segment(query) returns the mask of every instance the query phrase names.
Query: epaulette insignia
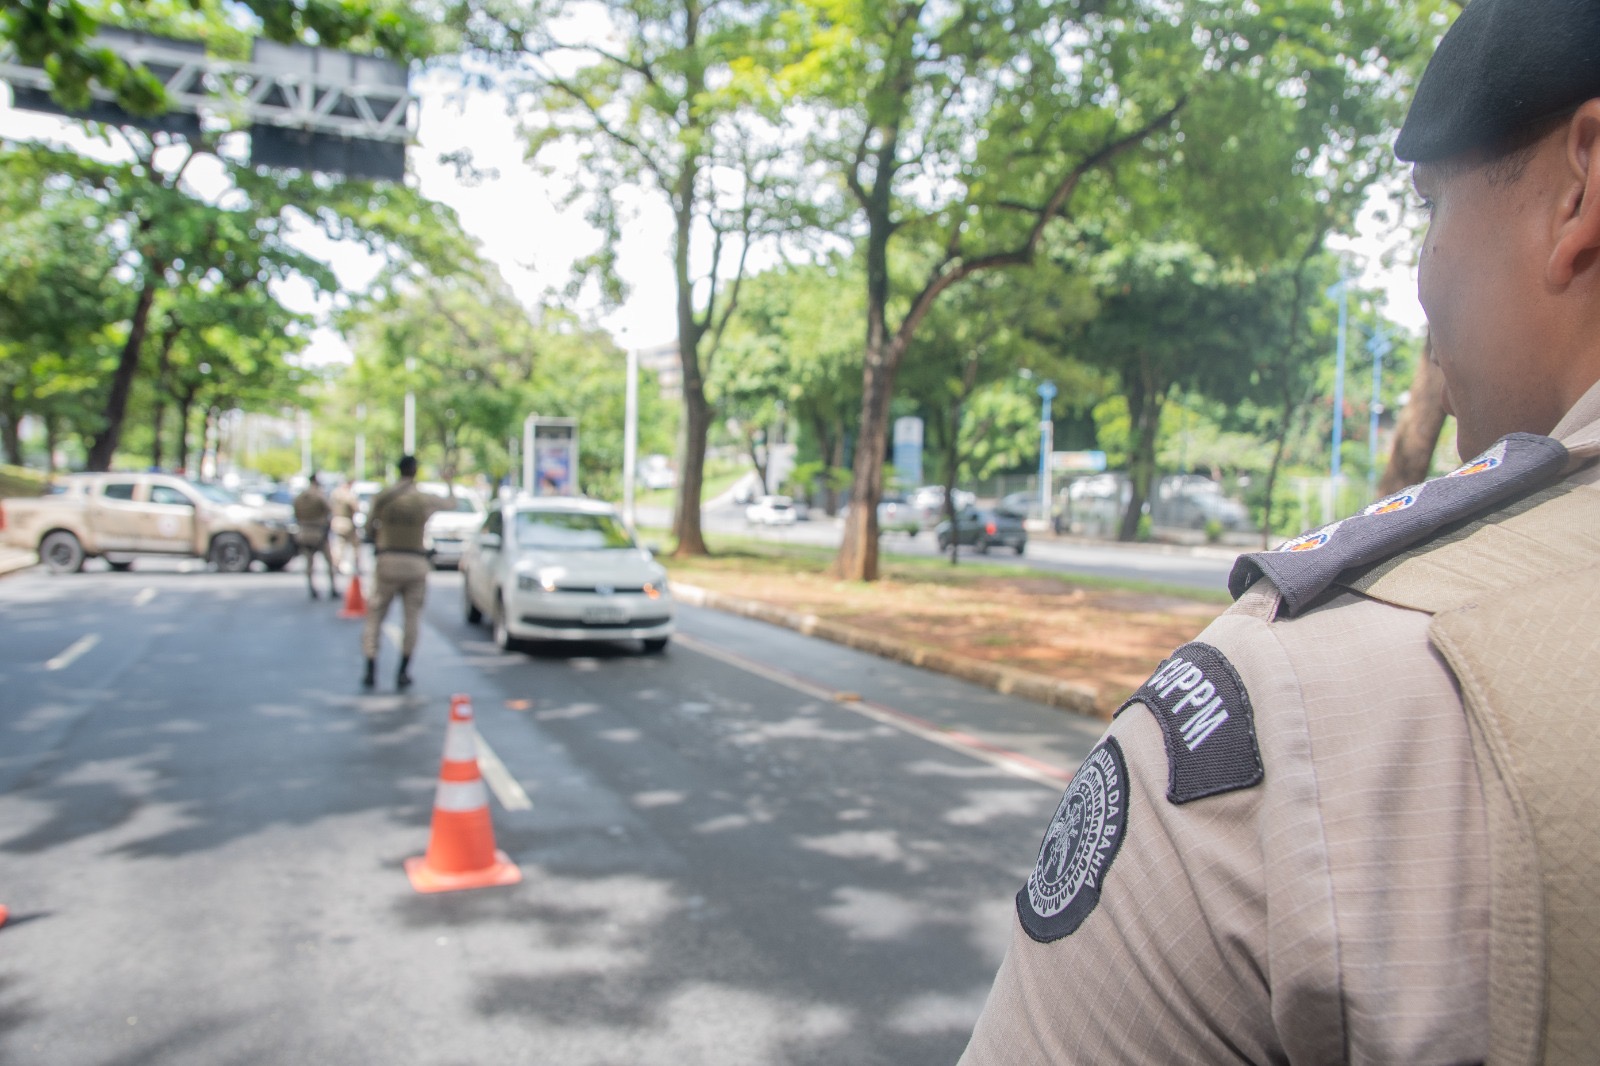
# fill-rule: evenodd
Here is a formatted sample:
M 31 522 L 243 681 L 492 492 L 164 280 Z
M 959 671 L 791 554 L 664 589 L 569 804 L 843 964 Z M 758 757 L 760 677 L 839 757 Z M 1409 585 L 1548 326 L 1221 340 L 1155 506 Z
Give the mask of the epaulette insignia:
M 1107 736 L 1087 757 L 1066 789 L 1044 837 L 1034 871 L 1016 897 L 1016 909 L 1024 930 L 1036 941 L 1049 942 L 1065 937 L 1077 929 L 1098 903 L 1106 875 L 1114 861 L 1126 831 L 1128 796 L 1126 767 L 1118 740 Z
M 1516 432 L 1504 437 L 1481 455 L 1445 475 L 1385 497 L 1352 516 L 1294 538 L 1274 550 L 1239 556 L 1229 577 L 1229 590 L 1236 600 L 1262 575 L 1269 577 L 1281 595 L 1284 612 L 1291 616 L 1300 612 L 1345 571 L 1373 564 L 1408 548 L 1450 524 L 1480 514 L 1509 499 L 1543 487 L 1563 474 L 1570 458 L 1565 446 L 1552 438 Z
M 1162 728 L 1168 757 L 1169 779 L 1167 797 L 1174 805 L 1254 786 L 1264 778 L 1249 696 L 1237 671 L 1220 650 L 1206 643 L 1192 642 L 1178 649 L 1115 713 L 1120 713 L 1135 702 L 1147 706 Z

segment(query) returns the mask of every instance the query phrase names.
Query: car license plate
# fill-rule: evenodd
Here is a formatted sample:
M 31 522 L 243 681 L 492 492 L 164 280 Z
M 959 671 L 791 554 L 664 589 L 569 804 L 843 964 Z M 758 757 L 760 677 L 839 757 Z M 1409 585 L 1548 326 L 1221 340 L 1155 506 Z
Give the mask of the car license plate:
M 622 607 L 612 606 L 587 607 L 582 613 L 582 619 L 584 623 L 592 625 L 618 625 L 624 623 L 627 619 L 626 611 Z

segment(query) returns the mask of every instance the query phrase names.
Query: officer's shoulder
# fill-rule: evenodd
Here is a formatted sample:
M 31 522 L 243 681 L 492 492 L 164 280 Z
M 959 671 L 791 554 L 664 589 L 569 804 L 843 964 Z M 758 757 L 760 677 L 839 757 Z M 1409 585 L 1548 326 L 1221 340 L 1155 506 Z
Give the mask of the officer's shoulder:
M 1240 600 L 1260 579 L 1269 578 L 1278 599 L 1271 611 L 1271 617 L 1298 616 L 1323 600 L 1345 575 L 1366 570 L 1411 550 L 1424 549 L 1453 527 L 1499 510 L 1557 481 L 1567 469 L 1571 456 L 1561 443 L 1551 438 L 1528 434 L 1510 434 L 1477 457 L 1445 475 L 1402 490 L 1377 501 L 1356 514 L 1291 539 L 1274 550 L 1240 555 L 1229 578 L 1229 590 Z

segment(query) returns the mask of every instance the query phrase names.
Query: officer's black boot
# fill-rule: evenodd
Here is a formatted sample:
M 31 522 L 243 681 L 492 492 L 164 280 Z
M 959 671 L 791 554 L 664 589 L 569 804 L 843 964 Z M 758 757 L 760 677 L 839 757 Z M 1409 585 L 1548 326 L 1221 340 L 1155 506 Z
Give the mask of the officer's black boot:
M 365 659 L 365 667 L 363 676 L 361 682 L 362 687 L 367 688 L 372 688 L 375 684 L 375 660 L 371 658 Z
M 308 584 L 309 597 L 314 600 L 319 599 L 319 594 L 315 586 Z
M 397 676 L 396 683 L 398 688 L 406 688 L 412 684 L 412 679 L 409 674 L 410 655 L 402 655 Z

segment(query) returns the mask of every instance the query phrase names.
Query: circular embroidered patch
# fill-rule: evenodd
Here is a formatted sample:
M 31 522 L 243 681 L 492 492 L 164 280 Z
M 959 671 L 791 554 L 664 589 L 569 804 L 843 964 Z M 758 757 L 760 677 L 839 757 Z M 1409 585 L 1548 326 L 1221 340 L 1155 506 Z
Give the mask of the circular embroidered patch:
M 1067 788 L 1043 840 L 1035 869 L 1017 896 L 1017 910 L 1025 931 L 1036 941 L 1052 942 L 1073 933 L 1097 905 L 1104 881 L 1125 834 L 1127 805 L 1126 768 L 1120 745 L 1109 736 L 1083 762 Z

